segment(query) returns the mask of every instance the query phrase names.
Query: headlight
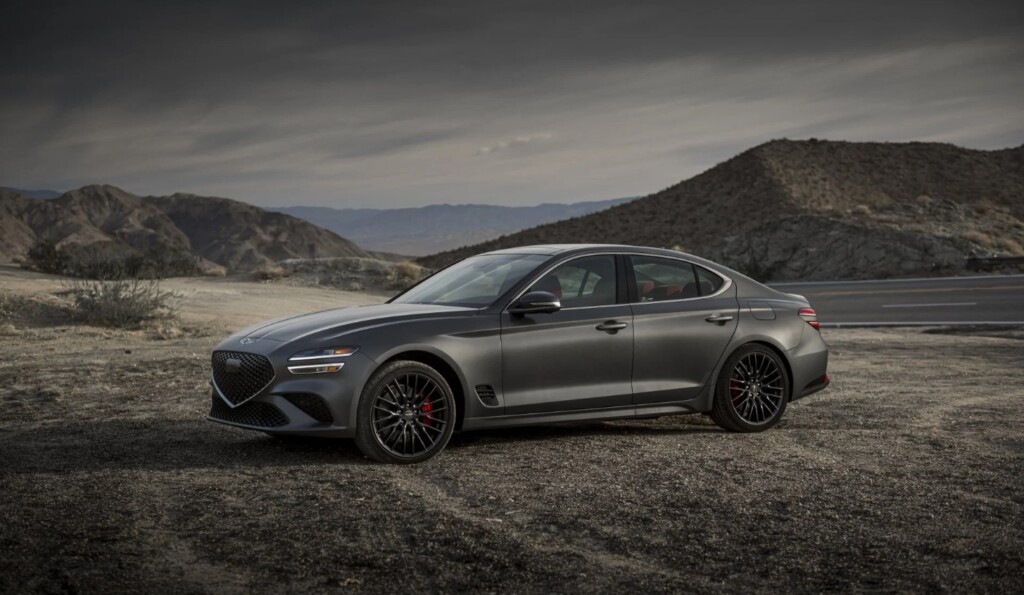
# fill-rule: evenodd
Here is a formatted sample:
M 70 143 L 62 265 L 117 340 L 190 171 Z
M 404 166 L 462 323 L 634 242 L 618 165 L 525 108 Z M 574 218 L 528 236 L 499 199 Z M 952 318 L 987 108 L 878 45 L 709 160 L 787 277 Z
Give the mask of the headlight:
M 319 364 L 312 364 L 292 366 L 288 367 L 289 372 L 293 374 L 314 374 L 331 373 L 339 371 L 344 367 L 344 363 L 321 363 Z
M 298 361 L 323 360 L 350 356 L 359 349 L 356 347 L 340 347 L 336 348 L 318 349 L 297 353 L 290 357 L 288 361 Z
M 289 358 L 289 362 L 311 362 L 306 364 L 288 366 L 288 371 L 293 374 L 316 374 L 331 373 L 339 371 L 344 367 L 344 363 L 339 362 L 321 361 L 347 357 L 358 351 L 358 347 L 339 347 L 311 350 L 297 353 Z

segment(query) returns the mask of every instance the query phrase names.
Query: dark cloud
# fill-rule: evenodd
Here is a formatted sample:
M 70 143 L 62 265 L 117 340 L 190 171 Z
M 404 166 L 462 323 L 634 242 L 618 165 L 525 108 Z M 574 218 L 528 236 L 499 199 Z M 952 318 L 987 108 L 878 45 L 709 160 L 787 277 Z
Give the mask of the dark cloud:
M 283 202 L 408 205 L 436 201 L 534 202 L 608 197 L 654 191 L 751 145 L 777 136 L 896 140 L 941 140 L 987 148 L 1024 140 L 1022 10 L 1013 2 L 598 2 L 175 2 L 55 3 L 6 1 L 0 15 L 0 181 L 19 186 L 113 182 L 147 193 L 185 189 L 236 196 L 266 205 Z

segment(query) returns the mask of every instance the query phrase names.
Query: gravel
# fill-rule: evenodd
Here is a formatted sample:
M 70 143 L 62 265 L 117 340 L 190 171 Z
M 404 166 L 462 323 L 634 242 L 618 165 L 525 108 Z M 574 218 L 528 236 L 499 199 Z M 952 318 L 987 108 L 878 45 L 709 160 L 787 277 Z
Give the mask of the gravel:
M 703 415 L 458 434 L 442 455 L 418 466 L 386 466 L 368 462 L 349 441 L 283 441 L 206 422 L 208 353 L 218 336 L 159 340 L 146 333 L 60 326 L 23 328 L 0 343 L 0 592 L 393 592 L 397 590 L 493 592 L 617 592 L 1024 591 L 1024 436 L 1024 342 L 1017 337 L 981 337 L 892 330 L 834 330 L 825 335 L 832 348 L 831 389 L 791 405 L 781 426 L 762 434 L 737 435 L 720 432 Z

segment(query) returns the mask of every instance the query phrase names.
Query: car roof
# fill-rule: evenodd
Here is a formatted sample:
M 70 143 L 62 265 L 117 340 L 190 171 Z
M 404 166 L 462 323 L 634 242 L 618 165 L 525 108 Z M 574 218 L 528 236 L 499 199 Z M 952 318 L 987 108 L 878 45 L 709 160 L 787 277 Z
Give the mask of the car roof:
M 698 258 L 691 255 L 677 251 L 658 248 L 616 244 L 544 244 L 542 245 L 529 245 L 492 251 L 484 254 L 528 254 L 551 255 L 597 251 L 622 252 L 639 252 L 651 254 L 682 255 L 693 258 Z

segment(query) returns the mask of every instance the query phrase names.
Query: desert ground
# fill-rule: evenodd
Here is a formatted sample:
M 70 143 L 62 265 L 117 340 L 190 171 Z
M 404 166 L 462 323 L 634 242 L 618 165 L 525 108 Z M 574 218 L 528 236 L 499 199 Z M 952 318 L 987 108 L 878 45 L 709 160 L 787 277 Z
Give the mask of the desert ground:
M 356 591 L 589 592 L 676 591 L 699 592 L 808 592 L 835 591 L 1020 592 L 1024 586 L 1024 336 L 1016 330 L 826 330 L 832 352 L 831 389 L 792 404 L 780 426 L 762 434 L 736 435 L 720 431 L 702 416 L 457 434 L 442 455 L 417 467 L 371 464 L 348 441 L 284 441 L 207 422 L 209 352 L 223 335 L 253 322 L 290 313 L 379 301 L 379 296 L 224 279 L 178 279 L 166 283 L 181 294 L 181 320 L 129 332 L 86 326 L 61 318 L 57 279 L 0 266 L 0 293 L 26 306 L 0 323 L 0 592 L 319 592 Z

